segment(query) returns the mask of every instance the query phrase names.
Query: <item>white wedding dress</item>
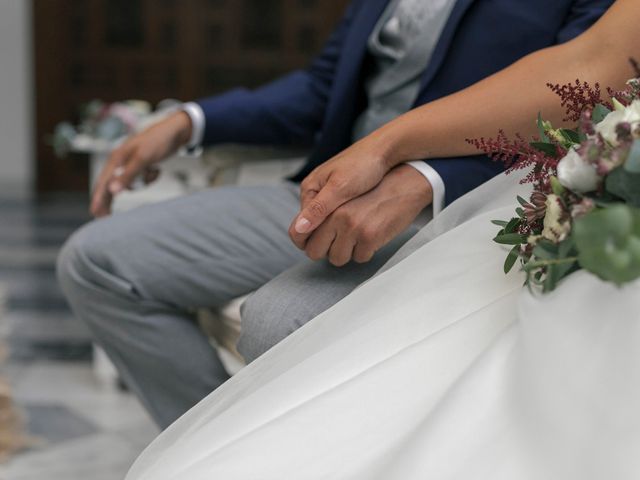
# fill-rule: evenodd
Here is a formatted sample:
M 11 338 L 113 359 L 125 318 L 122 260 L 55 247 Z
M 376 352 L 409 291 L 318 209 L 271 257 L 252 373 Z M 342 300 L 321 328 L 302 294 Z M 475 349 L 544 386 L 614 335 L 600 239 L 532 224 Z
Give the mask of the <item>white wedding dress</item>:
M 511 218 L 517 194 L 528 194 L 515 175 L 502 175 L 456 202 L 420 233 L 429 243 L 373 279 L 239 373 L 164 432 L 140 457 L 127 476 L 128 480 L 446 480 L 612 480 L 640 479 L 640 283 L 618 289 L 581 271 L 566 280 L 554 293 L 541 297 L 522 288 L 523 277 L 518 272 L 505 276 L 501 269 L 507 251 L 491 241 L 497 229 L 489 220 Z

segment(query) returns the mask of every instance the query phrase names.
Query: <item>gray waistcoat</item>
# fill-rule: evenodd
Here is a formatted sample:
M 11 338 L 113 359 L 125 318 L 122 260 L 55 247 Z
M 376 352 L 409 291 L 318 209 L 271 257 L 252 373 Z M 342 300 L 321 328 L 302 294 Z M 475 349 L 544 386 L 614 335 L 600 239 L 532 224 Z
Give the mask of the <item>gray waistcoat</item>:
M 373 60 L 373 68 L 365 82 L 365 87 L 368 100 L 368 107 L 359 117 L 354 125 L 353 140 L 357 141 L 388 122 L 410 110 L 414 103 L 419 92 L 421 77 L 429 62 L 456 0 L 392 0 L 375 27 L 368 41 L 368 52 Z

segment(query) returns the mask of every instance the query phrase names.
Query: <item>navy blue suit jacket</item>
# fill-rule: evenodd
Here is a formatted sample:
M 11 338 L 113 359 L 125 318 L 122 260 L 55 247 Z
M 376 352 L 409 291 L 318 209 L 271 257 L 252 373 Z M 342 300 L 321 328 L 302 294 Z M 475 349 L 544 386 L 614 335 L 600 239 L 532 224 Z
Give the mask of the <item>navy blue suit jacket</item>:
M 355 120 L 367 105 L 363 85 L 367 60 L 367 39 L 390 0 L 355 0 L 319 55 L 306 70 L 296 71 L 256 90 L 236 89 L 198 102 L 206 115 L 205 145 L 230 142 L 235 143 L 289 145 L 305 145 L 313 148 L 309 161 L 294 180 L 300 181 L 314 168 L 349 146 Z M 415 106 L 421 105 L 460 90 L 504 68 L 529 53 L 573 38 L 588 28 L 605 12 L 614 0 L 458 0 L 447 23 L 428 66 L 423 73 L 421 87 Z M 446 205 L 501 172 L 503 166 L 493 162 L 484 155 L 466 157 L 426 160 L 440 175 L 446 184 Z M 526 84 L 513 87 L 526 91 Z

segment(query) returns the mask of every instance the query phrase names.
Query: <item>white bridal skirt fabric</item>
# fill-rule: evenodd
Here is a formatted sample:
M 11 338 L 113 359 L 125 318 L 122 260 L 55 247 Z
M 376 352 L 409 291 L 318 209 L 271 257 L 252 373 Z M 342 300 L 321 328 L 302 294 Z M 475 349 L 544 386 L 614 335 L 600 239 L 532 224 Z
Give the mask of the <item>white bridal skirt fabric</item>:
M 640 283 L 618 289 L 584 273 L 574 274 L 549 296 L 534 295 L 522 288 L 523 277 L 517 272 L 505 277 L 501 268 L 507 251 L 490 240 L 497 230 L 489 220 L 511 218 L 517 194 L 528 194 L 516 175 L 502 175 L 453 204 L 422 232 L 432 241 L 390 269 L 377 276 L 235 376 L 170 427 L 140 456 L 128 475 L 128 480 L 309 480 L 330 479 L 353 480 L 482 480 L 567 480 L 638 479 L 640 471 Z

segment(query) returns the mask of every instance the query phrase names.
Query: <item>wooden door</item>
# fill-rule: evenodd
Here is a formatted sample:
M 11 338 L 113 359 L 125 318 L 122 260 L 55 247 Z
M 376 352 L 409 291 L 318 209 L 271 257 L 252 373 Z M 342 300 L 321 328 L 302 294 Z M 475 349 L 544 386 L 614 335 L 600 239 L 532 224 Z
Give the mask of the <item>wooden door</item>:
M 32 0 L 34 5 L 37 147 L 37 184 L 39 192 L 69 190 L 86 191 L 88 184 L 86 159 L 74 157 L 57 159 L 45 139 L 59 121 L 76 119 L 79 106 L 94 98 L 109 101 L 136 98 L 156 103 L 165 97 L 186 100 L 220 92 L 238 85 L 253 87 L 295 68 L 304 66 L 313 53 L 317 52 L 343 12 L 348 0 Z

